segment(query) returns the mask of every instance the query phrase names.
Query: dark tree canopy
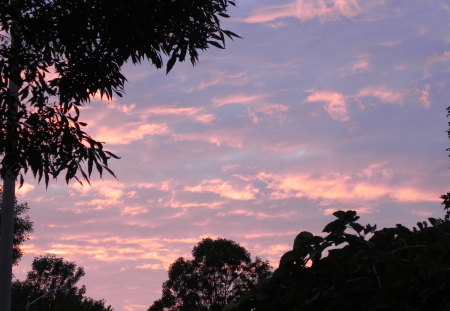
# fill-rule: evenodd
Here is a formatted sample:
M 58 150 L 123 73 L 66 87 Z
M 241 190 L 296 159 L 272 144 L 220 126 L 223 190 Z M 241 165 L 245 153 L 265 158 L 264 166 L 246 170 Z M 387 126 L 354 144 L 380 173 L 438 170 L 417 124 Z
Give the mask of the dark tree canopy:
M 93 170 L 97 170 L 101 176 L 104 170 L 114 175 L 108 166 L 109 159 L 118 157 L 103 149 L 103 143 L 95 140 L 82 129 L 87 125 L 79 120 L 80 112 L 79 107 L 90 101 L 91 97 L 96 94 L 110 98 L 114 95 L 121 96 L 126 78 L 121 71 L 126 62 L 138 63 L 147 60 L 157 68 L 161 68 L 166 58 L 166 71 L 169 72 L 177 61 L 184 61 L 187 57 L 193 65 L 198 61 L 199 51 L 212 47 L 224 48 L 226 37 L 231 39 L 237 35 L 221 27 L 221 18 L 227 18 L 228 7 L 236 4 L 229 0 L 28 0 L 1 0 L 0 5 L 0 177 L 3 182 L 3 223 L 0 242 L 0 310 L 9 311 L 12 270 L 13 228 L 13 210 L 16 180 L 23 184 L 26 173 L 30 171 L 39 181 L 43 180 L 47 186 L 50 179 L 55 179 L 63 173 L 67 183 L 71 180 L 89 180 Z
M 2 123 L 0 139 L 0 156 L 5 154 L 1 162 L 0 172 L 4 175 L 7 167 L 13 167 L 15 173 L 24 173 L 30 169 L 34 175 L 48 183 L 49 178 L 56 178 L 63 170 L 67 181 L 80 177 L 87 180 L 93 168 L 99 171 L 108 170 L 108 159 L 114 155 L 104 150 L 101 142 L 97 142 L 81 129 L 86 125 L 79 120 L 79 106 L 89 101 L 94 94 L 109 97 L 122 94 L 126 77 L 120 72 L 125 62 L 138 63 L 147 59 L 157 68 L 163 67 L 163 59 L 167 58 L 166 69 L 168 73 L 177 61 L 184 61 L 187 57 L 193 65 L 198 61 L 199 51 L 205 50 L 211 46 L 223 48 L 226 37 L 232 38 L 238 35 L 221 28 L 220 18 L 227 18 L 227 9 L 235 2 L 228 0 L 180 0 L 170 1 L 162 0 L 140 1 L 98 0 L 14 0 L 0 2 L 0 28 L 6 32 L 0 35 L 0 123 Z M 11 98 L 10 79 L 18 86 L 18 111 L 16 133 L 7 132 L 8 114 L 12 102 L 17 99 Z M 8 156 L 7 149 L 13 138 L 17 139 L 17 147 L 13 158 Z M 87 162 L 87 169 L 80 165 Z
M 25 281 L 17 281 L 13 282 L 12 310 L 20 311 L 25 309 L 27 302 L 27 298 L 30 302 L 36 299 L 47 293 L 49 293 L 28 307 L 30 311 L 52 310 L 59 311 L 111 311 L 111 306 L 105 306 L 104 300 L 96 300 L 85 296 L 87 290 L 83 284 L 80 288 L 78 283 L 85 274 L 84 269 L 78 266 L 73 262 L 66 261 L 62 258 L 51 255 L 47 255 L 35 258 Z
M 17 1 L 2 1 L 0 5 L 0 27 L 12 35 L 0 35 L 0 114 L 4 125 L 7 121 L 6 105 L 9 94 L 8 81 L 13 78 L 19 87 L 20 100 L 17 131 L 19 137 L 17 155 L 18 163 L 14 163 L 14 168 L 17 172 L 31 170 L 35 176 L 44 177 L 47 184 L 50 177 L 56 178 L 62 170 L 66 170 L 66 181 L 77 177 L 77 173 L 87 180 L 94 166 L 101 174 L 103 169 L 108 170 L 107 163 L 112 154 L 103 150 L 101 143 L 94 140 L 81 128 L 86 125 L 78 120 L 79 112 L 77 107 L 89 101 L 96 92 L 109 97 L 122 94 L 125 79 L 120 70 L 125 61 L 136 63 L 147 59 L 158 68 L 163 67 L 163 54 L 168 56 L 167 71 L 171 69 L 177 60 L 184 61 L 187 54 L 193 65 L 198 61 L 198 50 L 204 50 L 210 46 L 223 47 L 226 35 L 231 38 L 236 34 L 221 29 L 219 17 L 227 17 L 225 12 L 232 1 L 225 0 L 161 1 L 75 0 L 22 0 Z M 0 155 L 5 152 L 8 135 L 0 135 Z M 4 157 L 2 161 L 2 173 L 11 159 Z M 11 39 L 15 33 L 19 46 L 14 48 Z M 86 161 L 89 166 L 86 173 L 81 164 Z M 11 63 L 14 59 L 16 69 Z M 50 70 L 54 74 L 49 77 Z
M 241 293 L 254 287 L 256 283 L 270 275 L 270 267 L 267 261 L 263 261 L 258 258 L 252 262 L 250 255 L 246 249 L 233 241 L 220 238 L 215 240 L 208 238 L 198 243 L 192 250 L 193 260 L 187 260 L 181 257 L 171 265 L 168 274 L 169 278 L 163 285 L 163 291 L 162 298 L 154 302 L 148 311 L 212 311 L 221 310 L 227 303 L 236 301 Z
M 14 229 L 13 252 L 13 265 L 17 265 L 20 260 L 23 253 L 20 247 L 22 243 L 29 239 L 29 235 L 33 230 L 33 223 L 30 219 L 26 214 L 29 208 L 27 203 L 22 203 L 20 204 L 16 201 L 14 209 Z M 2 207 L 1 190 L 0 191 L 0 216 L 2 212 Z M 0 218 L 0 228 L 1 226 L 1 216 Z
M 396 310 L 423 311 L 433 310 L 440 311 L 450 310 L 450 223 L 448 218 L 440 219 L 429 218 L 427 222 L 419 222 L 413 230 L 399 224 L 395 227 L 376 230 L 376 226 L 362 225 L 357 222 L 359 218 L 354 211 L 339 211 L 333 214 L 336 218 L 322 230 L 327 234 L 324 238 L 308 232 L 302 232 L 296 237 L 292 250 L 281 256 L 279 268 L 274 272 L 272 277 L 261 282 L 252 290 L 243 294 L 238 302 L 228 304 L 223 311 L 270 311 L 274 310 L 293 311 L 319 310 L 324 311 L 346 311 L 350 310 L 379 311 L 392 311 Z M 444 204 L 448 209 L 448 195 Z

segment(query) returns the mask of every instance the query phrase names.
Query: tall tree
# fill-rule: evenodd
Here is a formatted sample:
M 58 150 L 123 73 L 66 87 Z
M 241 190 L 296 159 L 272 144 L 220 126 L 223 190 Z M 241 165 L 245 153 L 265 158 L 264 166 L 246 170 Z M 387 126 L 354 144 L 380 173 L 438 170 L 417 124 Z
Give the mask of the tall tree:
M 1 160 L 0 175 L 3 182 L 3 202 L 2 227 L 0 242 L 0 311 L 9 311 L 11 286 L 13 237 L 13 212 L 16 180 L 22 184 L 26 173 L 30 170 L 34 176 L 48 184 L 50 178 L 57 178 L 64 170 L 66 181 L 84 179 L 88 181 L 94 167 L 101 175 L 104 170 L 111 172 L 108 166 L 108 160 L 115 155 L 103 149 L 103 144 L 91 138 L 83 129 L 86 124 L 79 120 L 79 107 L 87 103 L 95 93 L 110 98 L 114 95 L 121 96 L 126 78 L 120 71 L 127 60 L 135 64 L 147 59 L 157 68 L 163 67 L 163 57 L 167 58 L 166 69 L 168 73 L 177 61 L 184 61 L 187 56 L 194 65 L 198 60 L 198 50 L 204 50 L 212 46 L 223 48 L 227 37 L 232 38 L 238 36 L 232 32 L 222 29 L 220 19 L 228 17 L 226 13 L 230 5 L 236 5 L 232 0 L 163 0 L 141 1 L 98 0 L 0 0 L 0 152 Z
M 28 273 L 26 280 L 22 281 L 15 281 L 13 284 L 13 310 L 18 311 L 26 310 L 29 303 L 35 301 L 34 303 L 30 304 L 27 311 L 53 310 L 58 311 L 111 311 L 111 306 L 105 306 L 104 300 L 96 300 L 85 296 L 87 288 L 83 285 L 79 288 L 78 283 L 85 274 L 84 269 L 77 266 L 74 262 L 70 262 L 53 255 L 44 256 L 36 257 L 33 261 L 31 269 Z
M 14 229 L 13 252 L 13 265 L 17 265 L 20 260 L 23 253 L 20 247 L 22 243 L 29 239 L 29 235 L 33 230 L 33 223 L 29 217 L 26 213 L 29 208 L 27 203 L 21 203 L 19 204 L 16 199 L 14 209 Z M 3 210 L 3 206 L 0 192 L 0 216 Z M 0 229 L 2 224 L 1 221 L 1 216 L 0 219 Z
M 186 260 L 182 257 L 178 258 L 170 267 L 168 274 L 170 279 L 163 283 L 162 298 L 155 301 L 148 311 L 215 311 L 222 310 L 223 306 L 230 302 L 236 301 L 241 293 L 252 288 L 261 280 L 270 276 L 270 267 L 267 261 L 263 261 L 258 258 L 252 262 L 249 252 L 243 247 L 233 241 L 220 238 L 215 240 L 208 238 L 198 243 L 192 250 L 193 260 Z
M 336 218 L 322 229 L 326 236 L 317 236 L 305 231 L 298 234 L 293 243 L 293 248 L 281 257 L 279 267 L 270 278 L 258 284 L 255 288 L 241 296 L 238 302 L 228 304 L 223 311 L 270 311 L 274 310 L 301 311 L 319 310 L 330 311 L 365 310 L 369 311 L 392 310 L 426 311 L 431 310 L 441 311 L 450 310 L 450 222 L 447 218 L 441 219 L 430 218 L 426 221 L 417 222 L 417 227 L 412 230 L 400 224 L 395 227 L 376 230 L 376 226 L 368 225 L 364 226 L 357 222 L 359 218 L 355 211 L 338 211 L 333 214 Z

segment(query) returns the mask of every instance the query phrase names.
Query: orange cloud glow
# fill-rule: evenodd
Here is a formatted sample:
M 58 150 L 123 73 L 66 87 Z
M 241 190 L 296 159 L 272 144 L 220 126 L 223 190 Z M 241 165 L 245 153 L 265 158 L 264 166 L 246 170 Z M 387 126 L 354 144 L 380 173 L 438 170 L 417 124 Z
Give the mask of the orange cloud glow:
M 25 195 L 29 192 L 35 189 L 35 186 L 31 184 L 27 183 L 24 183 L 22 186 L 22 187 L 16 189 L 16 194 L 19 195 Z
M 356 176 L 337 173 L 332 173 L 320 176 L 314 176 L 306 174 L 291 175 L 293 174 L 280 175 L 261 173 L 256 177 L 267 183 L 270 190 L 269 198 L 275 200 L 303 197 L 314 200 L 333 200 L 354 202 L 356 200 L 361 200 L 361 202 L 369 201 L 378 199 L 382 197 L 389 197 L 395 200 L 403 202 L 429 202 L 438 201 L 437 196 L 434 192 L 424 191 L 420 189 L 411 187 L 407 185 L 403 186 L 399 185 L 394 187 L 384 181 L 360 180 L 357 173 Z

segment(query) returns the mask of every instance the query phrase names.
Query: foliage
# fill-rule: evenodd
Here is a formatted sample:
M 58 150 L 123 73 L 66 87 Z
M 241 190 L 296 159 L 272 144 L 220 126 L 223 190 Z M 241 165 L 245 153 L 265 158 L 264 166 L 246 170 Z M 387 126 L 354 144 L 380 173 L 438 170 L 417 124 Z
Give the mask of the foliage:
M 77 284 L 85 274 L 84 269 L 76 266 L 75 262 L 70 262 L 52 255 L 48 255 L 35 258 L 32 264 L 32 270 L 29 272 L 25 281 L 15 281 L 13 284 L 12 310 L 20 311 L 26 309 L 26 304 L 44 295 L 46 295 L 29 306 L 29 311 L 51 310 L 60 311 L 111 311 L 111 306 L 105 306 L 104 300 L 95 300 L 89 297 L 85 297 L 86 289 L 84 285 L 79 288 Z
M 0 121 L 2 125 L 0 139 L 0 156 L 4 155 L 1 164 L 0 173 L 4 176 L 6 167 L 12 168 L 16 175 L 20 173 L 23 183 L 23 174 L 29 170 L 47 185 L 50 178 L 56 178 L 64 169 L 67 182 L 73 178 L 79 180 L 78 176 L 88 180 L 93 168 L 97 169 L 101 176 L 103 169 L 110 172 L 107 160 L 115 155 L 102 149 L 104 145 L 91 137 L 82 129 L 86 124 L 79 120 L 79 107 L 90 100 L 95 93 L 110 98 L 115 94 L 121 96 L 126 79 L 121 72 L 122 65 L 129 60 L 135 64 L 147 59 L 157 68 L 163 67 L 163 56 L 168 57 L 166 68 L 168 73 L 177 61 L 184 61 L 187 55 L 194 65 L 198 60 L 198 50 L 204 50 L 211 46 L 224 48 L 225 37 L 238 37 L 232 32 L 221 28 L 220 18 L 227 18 L 226 10 L 235 2 L 228 0 L 156 1 L 80 0 L 15 0 L 0 2 L 0 27 L 5 33 L 0 33 Z M 11 106 L 15 99 L 11 96 L 10 79 L 19 87 L 17 116 L 11 116 Z M 12 147 L 16 138 L 18 146 Z M 87 163 L 87 170 L 83 167 L 82 163 Z
M 30 219 L 28 215 L 25 215 L 29 208 L 27 203 L 23 203 L 19 204 L 15 200 L 14 213 L 14 229 L 13 252 L 13 265 L 17 265 L 20 260 L 23 253 L 20 247 L 22 243 L 29 239 L 29 235 L 33 230 L 33 223 Z M 2 212 L 2 200 L 1 189 L 0 192 L 0 216 Z M 0 229 L 1 227 L 1 216 L 0 218 Z
M 258 258 L 252 262 L 250 255 L 246 249 L 233 241 L 220 238 L 215 240 L 208 238 L 198 243 L 193 249 L 192 254 L 194 258 L 190 261 L 180 257 L 171 265 L 168 273 L 169 279 L 163 285 L 162 298 L 154 302 L 148 311 L 210 311 L 221 310 L 225 304 L 236 300 L 243 291 L 251 289 L 259 280 L 266 278 L 270 275 L 270 267 L 267 261 L 263 261 Z
M 147 60 L 158 68 L 163 67 L 163 56 L 168 58 L 165 71 L 169 72 L 177 61 L 184 61 L 187 55 L 193 65 L 198 61 L 199 50 L 204 50 L 212 46 L 224 48 L 226 36 L 231 39 L 238 36 L 230 31 L 222 29 L 220 19 L 229 17 L 226 13 L 229 6 L 236 4 L 230 0 L 153 0 L 149 1 L 95 0 L 0 0 L 0 177 L 4 183 L 3 228 L 0 241 L 0 306 L 9 311 L 12 268 L 13 220 L 13 206 L 16 179 L 23 185 L 25 174 L 30 170 L 34 177 L 48 185 L 50 178 L 56 178 L 65 172 L 65 180 L 89 181 L 93 169 L 98 171 L 101 177 L 104 170 L 114 175 L 107 162 L 117 156 L 103 149 L 103 143 L 95 140 L 82 129 L 87 125 L 79 120 L 80 108 L 96 94 L 109 99 L 114 95 L 121 96 L 126 78 L 120 71 L 127 60 L 135 64 Z
M 325 237 L 316 236 L 309 232 L 301 232 L 295 239 L 293 249 L 282 256 L 279 267 L 270 279 L 262 281 L 253 289 L 241 295 L 239 302 L 226 305 L 224 311 L 255 311 L 284 310 L 288 311 L 321 310 L 325 311 L 364 310 L 370 311 L 393 310 L 424 311 L 429 310 L 450 310 L 450 222 L 446 219 L 429 218 L 428 222 L 420 222 L 411 230 L 399 224 L 395 227 L 376 230 L 376 226 L 368 225 L 364 226 L 357 222 L 359 218 L 354 211 L 339 211 L 332 214 L 337 218 L 324 228 Z

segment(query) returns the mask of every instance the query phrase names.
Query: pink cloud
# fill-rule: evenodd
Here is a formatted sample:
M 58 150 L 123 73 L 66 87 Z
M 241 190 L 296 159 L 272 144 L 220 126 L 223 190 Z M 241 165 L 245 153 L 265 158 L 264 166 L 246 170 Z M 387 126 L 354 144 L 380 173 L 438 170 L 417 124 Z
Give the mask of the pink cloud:
M 17 195 L 25 195 L 31 191 L 35 189 L 35 186 L 31 184 L 25 182 L 22 186 L 21 188 L 17 187 L 16 192 Z
M 215 118 L 214 114 L 206 113 L 204 108 L 196 107 L 160 107 L 148 109 L 143 112 L 146 115 L 160 115 L 164 116 L 169 115 L 188 117 L 198 122 L 203 123 L 211 123 Z
M 93 180 L 90 185 L 88 184 L 81 185 L 77 183 L 70 184 L 69 187 L 73 190 L 70 194 L 71 197 L 80 196 L 89 199 L 85 200 L 79 200 L 73 204 L 73 207 L 61 207 L 57 210 L 64 211 L 70 211 L 79 214 L 86 213 L 95 210 L 101 210 L 111 206 L 115 206 L 123 204 L 123 198 L 131 195 L 125 191 L 125 185 L 115 180 Z M 90 205 L 94 208 L 89 208 Z
M 260 173 L 256 178 L 265 182 L 269 191 L 268 195 L 268 199 L 279 200 L 293 198 L 307 198 L 313 200 L 327 201 L 326 205 L 330 205 L 332 201 L 354 202 L 359 199 L 361 203 L 368 201 L 375 200 L 384 197 L 388 197 L 401 202 L 434 202 L 438 196 L 436 193 L 420 189 L 419 187 L 414 187 L 408 184 L 392 186 L 389 181 L 392 177 L 391 173 L 387 175 L 382 171 L 373 175 L 366 175 L 362 169 L 363 174 L 359 173 L 353 175 L 338 173 L 331 173 L 322 175 L 296 174 L 276 174 Z M 376 169 L 372 166 L 372 170 Z
M 212 71 L 212 76 L 209 80 L 202 81 L 196 86 L 188 89 L 187 92 L 190 93 L 196 91 L 202 91 L 210 87 L 218 85 L 231 84 L 237 84 L 242 85 L 242 83 L 245 73 L 229 74 L 225 72 L 221 72 L 215 71 L 213 73 Z
M 354 73 L 364 71 L 370 68 L 370 55 L 368 54 L 360 54 L 357 59 L 353 64 L 351 70 Z
M 222 166 L 221 169 L 222 172 L 231 172 L 236 170 L 240 167 L 239 166 L 238 164 L 230 164 L 228 165 Z
M 328 91 L 312 91 L 312 93 L 306 98 L 305 102 L 309 103 L 314 102 L 326 102 L 324 109 L 333 119 L 337 121 L 344 122 L 350 121 L 350 119 L 346 101 L 344 95 L 340 93 Z
M 361 14 L 363 10 L 359 0 L 319 0 L 315 1 L 301 0 L 296 0 L 296 1 L 285 4 L 266 7 L 257 10 L 256 13 L 244 20 L 247 23 L 261 23 L 270 22 L 278 19 L 291 17 L 299 19 L 301 21 L 305 21 L 318 18 L 325 20 L 336 20 L 342 18 L 351 18 Z
M 440 201 L 439 196 L 434 193 L 411 187 L 401 187 L 397 186 L 394 190 L 392 194 L 393 197 L 399 201 L 406 202 L 418 202 L 425 201 L 438 202 Z
M 292 231 L 290 232 L 277 232 L 279 233 L 271 232 L 251 233 L 247 234 L 243 234 L 243 237 L 246 239 L 257 239 L 271 237 L 285 237 L 294 236 L 299 233 L 296 231 Z
M 385 167 L 386 163 L 387 165 L 387 160 L 383 162 L 379 162 L 371 164 L 356 174 L 357 177 L 362 178 L 366 180 L 376 179 L 386 181 L 391 180 L 394 176 L 393 170 Z
M 138 265 L 134 268 L 140 269 L 151 270 L 165 270 L 166 268 L 167 267 L 160 263 L 156 263 L 158 264 L 146 264 Z M 146 305 L 145 307 L 147 307 Z
M 268 97 L 268 95 L 261 94 L 257 95 L 235 94 L 234 95 L 230 95 L 223 98 L 216 98 L 212 100 L 214 104 L 218 107 L 230 104 L 247 104 L 256 102 L 264 98 Z
M 154 183 L 139 183 L 135 186 L 137 186 L 137 188 L 146 189 L 150 189 L 159 187 Z
M 151 259 L 154 269 L 167 269 L 177 256 L 174 254 L 179 252 L 178 247 L 182 244 L 195 245 L 203 236 L 179 239 L 155 238 L 132 238 L 134 237 L 123 238 L 118 236 L 104 237 L 97 237 L 90 235 L 66 235 L 54 243 L 49 243 L 47 246 L 39 247 L 33 244 L 27 244 L 23 246 L 23 250 L 27 253 L 36 255 L 46 253 L 64 256 L 66 260 L 81 259 L 86 260 L 86 258 L 99 262 L 117 262 L 121 261 L 140 262 L 137 266 L 142 266 L 138 269 L 152 269 L 147 263 Z
M 136 104 L 130 104 L 130 105 L 118 103 L 114 97 L 112 100 L 112 101 L 107 102 L 103 101 L 104 106 L 109 109 L 113 109 L 118 111 L 122 113 L 127 115 L 131 115 L 135 108 L 136 108 Z
M 142 139 L 148 136 L 160 135 L 167 134 L 169 131 L 167 124 L 163 123 L 158 124 L 154 123 L 136 122 L 127 123 L 118 125 L 114 127 L 100 126 L 94 129 L 94 133 L 93 137 L 98 140 L 106 142 L 109 144 L 128 144 L 134 141 Z
M 262 212 L 253 211 L 242 209 L 237 209 L 233 210 L 220 212 L 216 216 L 223 217 L 233 215 L 252 217 L 259 220 L 272 219 L 287 219 L 285 220 L 291 219 L 294 217 L 298 216 L 299 213 L 295 211 L 283 212 L 275 213 L 271 214 Z
M 414 209 L 410 212 L 413 214 L 422 217 L 427 218 L 425 217 L 430 217 L 434 214 L 433 211 L 421 209 Z
M 128 206 L 126 207 L 122 207 L 120 212 L 122 216 L 127 216 L 125 215 L 134 216 L 143 214 L 147 214 L 148 213 L 148 209 L 144 207 L 140 206 Z
M 260 122 L 262 120 L 263 116 L 275 117 L 276 118 L 282 123 L 284 119 L 283 114 L 289 111 L 289 107 L 284 105 L 278 104 L 257 104 L 259 105 L 255 105 L 252 109 L 249 109 L 249 115 L 253 123 L 256 124 Z
M 237 135 L 225 131 L 223 132 L 215 132 L 217 133 L 211 132 L 200 133 L 186 134 L 174 134 L 172 135 L 175 141 L 200 141 L 208 143 L 214 145 L 218 147 L 223 146 L 228 146 L 239 149 L 243 148 L 243 138 Z
M 84 195 L 95 193 L 99 194 L 103 197 L 118 200 L 125 194 L 124 190 L 125 188 L 125 184 L 121 183 L 116 180 L 93 180 L 90 185 L 85 185 L 83 186 L 77 183 L 70 184 L 70 188 Z
M 365 88 L 360 91 L 357 96 L 358 97 L 374 97 L 384 102 L 395 104 L 401 104 L 403 101 L 405 96 L 405 92 L 401 91 L 390 90 L 384 87 L 368 87 L 370 88 Z
M 199 185 L 191 187 L 185 187 L 185 190 L 191 192 L 210 192 L 215 193 L 222 197 L 231 199 L 236 200 L 250 200 L 254 199 L 256 194 L 259 192 L 258 189 L 254 188 L 250 185 L 246 185 L 245 187 L 235 187 L 228 182 L 217 179 L 213 179 L 211 180 L 206 180 L 202 181 Z
M 425 64 L 427 65 L 431 65 L 437 63 L 446 62 L 450 61 L 450 51 L 444 51 L 442 54 L 433 56 L 426 60 Z
M 415 91 L 418 93 L 419 93 L 419 100 L 421 104 L 424 108 L 430 108 L 432 104 L 430 99 L 431 91 L 431 86 L 430 84 L 426 84 L 423 89 L 419 89 Z
M 167 204 L 170 207 L 175 208 L 179 208 L 183 209 L 197 207 L 204 207 L 208 209 L 215 210 L 221 208 L 221 207 L 225 202 L 220 201 L 208 202 L 198 203 L 200 202 L 185 202 L 183 203 L 178 201 L 172 200 L 171 202 Z

